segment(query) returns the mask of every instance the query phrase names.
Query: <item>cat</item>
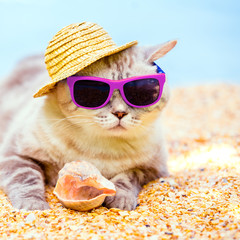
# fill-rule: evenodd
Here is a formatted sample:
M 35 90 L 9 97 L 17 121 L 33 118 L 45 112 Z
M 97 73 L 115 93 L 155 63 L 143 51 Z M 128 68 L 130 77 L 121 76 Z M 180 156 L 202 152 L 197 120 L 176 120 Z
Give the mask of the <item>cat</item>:
M 14 208 L 30 210 L 40 210 L 49 209 L 49 205 L 45 199 L 45 183 L 54 186 L 57 180 L 59 170 L 68 162 L 79 160 L 89 161 L 98 168 L 103 176 L 109 179 L 115 184 L 117 191 L 115 197 L 106 197 L 104 205 L 109 208 L 117 208 L 125 210 L 134 210 L 137 205 L 137 196 L 143 185 L 156 178 L 168 176 L 167 161 L 168 154 L 161 128 L 161 113 L 169 98 L 169 88 L 167 82 L 165 83 L 161 100 L 153 106 L 142 108 L 134 108 L 127 105 L 123 100 L 119 92 L 115 90 L 110 101 L 105 107 L 94 110 L 79 108 L 72 102 L 66 80 L 61 80 L 47 96 L 35 99 L 32 97 L 33 93 L 43 85 L 49 82 L 49 77 L 45 68 L 43 56 L 35 56 L 26 59 L 19 63 L 16 69 L 6 78 L 0 82 L 0 175 L 0 186 L 7 195 Z M 176 40 L 150 47 L 143 47 L 135 46 L 110 56 L 100 59 L 76 74 L 82 76 L 94 76 L 116 80 L 142 75 L 155 74 L 157 70 L 153 62 L 163 56 L 177 44 Z M 123 128 L 116 128 L 120 124 Z M 122 113 L 120 118 L 117 113 Z

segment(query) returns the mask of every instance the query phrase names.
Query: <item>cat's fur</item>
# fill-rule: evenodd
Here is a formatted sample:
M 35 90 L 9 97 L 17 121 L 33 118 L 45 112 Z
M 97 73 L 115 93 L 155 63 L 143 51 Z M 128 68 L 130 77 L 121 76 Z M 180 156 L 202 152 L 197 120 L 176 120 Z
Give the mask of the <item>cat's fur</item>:
M 66 80 L 61 81 L 47 96 L 36 99 L 32 98 L 33 93 L 49 80 L 42 56 L 27 59 L 20 63 L 18 68 L 7 78 L 0 83 L 0 143 L 0 185 L 8 196 L 12 204 L 16 208 L 31 210 L 40 210 L 50 208 L 45 199 L 44 181 L 55 186 L 59 171 L 65 163 L 77 160 L 83 160 L 88 161 L 95 165 L 105 177 L 109 179 L 115 184 L 117 191 L 116 196 L 106 198 L 105 203 L 106 207 L 116 207 L 122 209 L 131 210 L 135 208 L 137 203 L 137 196 L 142 186 L 148 182 L 159 177 L 168 175 L 166 163 L 167 153 L 162 134 L 160 119 L 160 114 L 169 97 L 168 85 L 165 83 L 162 97 L 159 103 L 148 108 L 137 109 L 128 106 L 122 99 L 118 91 L 115 91 L 108 105 L 101 109 L 95 110 L 89 110 L 76 107 L 71 99 Z M 150 48 L 132 47 L 117 54 L 102 59 L 80 71 L 78 75 L 96 76 L 116 80 L 139 75 L 156 74 L 156 66 L 151 65 L 153 61 L 164 55 L 175 46 L 176 41 L 172 41 L 165 44 Z M 120 121 L 114 114 L 118 111 L 127 113 Z M 119 123 L 123 127 L 116 127 Z

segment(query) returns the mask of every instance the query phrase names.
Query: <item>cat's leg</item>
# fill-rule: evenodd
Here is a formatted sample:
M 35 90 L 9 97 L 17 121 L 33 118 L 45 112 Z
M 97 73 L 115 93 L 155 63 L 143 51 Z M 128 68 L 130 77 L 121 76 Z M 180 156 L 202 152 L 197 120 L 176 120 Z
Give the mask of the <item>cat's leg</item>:
M 135 168 L 121 173 L 110 179 L 115 185 L 116 189 L 116 195 L 112 197 L 106 197 L 104 204 L 104 206 L 108 207 L 109 208 L 118 208 L 124 210 L 132 210 L 136 208 L 137 204 L 137 198 L 140 191 L 143 185 L 147 184 L 148 182 L 158 178 L 160 177 L 164 177 L 168 175 L 167 169 L 163 171 L 159 172 L 158 170 L 154 169 L 141 169 Z
M 0 168 L 0 185 L 3 189 L 12 203 L 13 207 L 20 209 L 33 210 L 42 210 L 50 208 L 48 204 L 45 199 L 44 175 L 41 168 L 37 164 L 30 160 L 25 159 L 19 156 L 15 155 L 16 156 L 10 156 L 3 158 L 1 155 Z

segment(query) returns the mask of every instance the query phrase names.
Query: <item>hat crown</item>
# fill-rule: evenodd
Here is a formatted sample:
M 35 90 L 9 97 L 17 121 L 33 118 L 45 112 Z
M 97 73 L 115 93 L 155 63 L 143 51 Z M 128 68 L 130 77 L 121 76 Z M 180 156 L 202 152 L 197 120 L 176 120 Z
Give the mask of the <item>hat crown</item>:
M 116 45 L 106 31 L 102 27 L 97 24 L 88 22 L 72 24 L 60 30 L 52 39 L 49 43 L 45 53 L 45 61 L 48 72 L 53 81 L 61 78 L 63 79 L 67 77 L 63 73 L 71 67 L 71 61 L 76 60 L 79 58 L 83 58 L 90 53 L 97 50 L 107 48 L 116 47 Z

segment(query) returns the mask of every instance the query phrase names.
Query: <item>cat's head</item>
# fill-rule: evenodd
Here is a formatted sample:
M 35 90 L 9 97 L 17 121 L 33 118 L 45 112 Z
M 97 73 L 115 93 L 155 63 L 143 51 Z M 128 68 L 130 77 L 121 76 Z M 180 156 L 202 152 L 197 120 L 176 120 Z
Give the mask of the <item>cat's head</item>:
M 77 125 L 86 130 L 88 134 L 106 136 L 128 138 L 139 136 L 148 133 L 151 128 L 169 99 L 169 90 L 167 82 L 165 82 L 161 100 L 157 103 L 149 107 L 141 108 L 135 108 L 130 106 L 125 103 L 118 90 L 115 90 L 109 103 L 102 108 L 94 110 L 77 107 L 72 101 L 66 79 L 58 83 L 55 91 L 58 103 L 62 112 L 72 124 Z M 77 75 L 84 76 L 93 76 L 110 79 L 118 81 L 118 80 L 135 76 L 148 75 L 157 73 L 157 69 L 153 62 L 163 56 L 168 52 L 176 45 L 177 41 L 172 41 L 153 47 L 141 47 L 135 46 L 121 52 L 99 60 L 77 73 Z

